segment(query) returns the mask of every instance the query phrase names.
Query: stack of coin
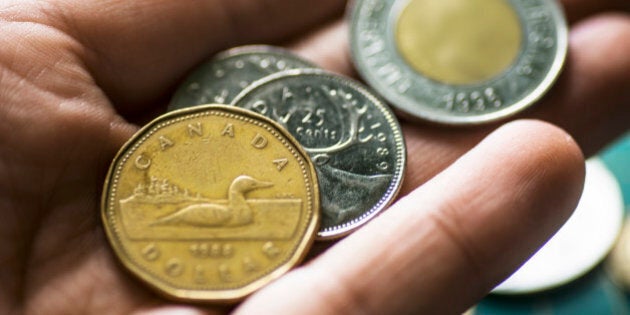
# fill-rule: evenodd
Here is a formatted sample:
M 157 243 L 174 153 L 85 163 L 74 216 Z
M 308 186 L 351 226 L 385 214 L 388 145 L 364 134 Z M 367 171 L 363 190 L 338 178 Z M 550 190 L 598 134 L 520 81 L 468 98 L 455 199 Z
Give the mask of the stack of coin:
M 355 81 L 320 69 L 283 49 L 266 46 L 244 46 L 222 52 L 199 67 L 187 78 L 175 94 L 169 106 L 170 112 L 149 123 L 124 146 L 112 164 L 103 195 L 103 222 L 115 252 L 131 272 L 168 297 L 185 300 L 206 301 L 237 301 L 281 275 L 300 261 L 314 238 L 324 240 L 342 237 L 369 221 L 393 201 L 402 185 L 406 155 L 401 129 L 395 117 L 382 100 Z
M 169 109 L 173 110 L 202 104 L 207 101 L 221 101 L 262 114 L 279 123 L 295 137 L 314 161 L 321 189 L 322 222 L 318 239 L 333 239 L 347 234 L 366 222 L 388 206 L 394 199 L 402 183 L 406 154 L 400 127 L 394 115 L 382 101 L 359 83 L 347 78 L 315 68 L 312 64 L 285 50 L 267 46 L 243 46 L 225 51 L 198 67 L 184 82 L 169 105 Z

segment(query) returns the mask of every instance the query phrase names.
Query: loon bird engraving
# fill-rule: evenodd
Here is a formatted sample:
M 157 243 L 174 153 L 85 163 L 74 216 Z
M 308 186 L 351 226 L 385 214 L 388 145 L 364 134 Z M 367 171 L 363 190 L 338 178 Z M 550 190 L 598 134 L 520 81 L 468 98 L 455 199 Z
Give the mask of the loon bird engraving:
M 228 201 L 227 205 L 212 203 L 204 203 L 191 205 L 159 219 L 152 225 L 184 225 L 200 227 L 235 226 L 245 225 L 253 222 L 253 211 L 246 202 L 245 193 L 257 189 L 269 187 L 273 186 L 273 183 L 260 181 L 246 175 L 241 175 L 234 179 L 228 189 Z

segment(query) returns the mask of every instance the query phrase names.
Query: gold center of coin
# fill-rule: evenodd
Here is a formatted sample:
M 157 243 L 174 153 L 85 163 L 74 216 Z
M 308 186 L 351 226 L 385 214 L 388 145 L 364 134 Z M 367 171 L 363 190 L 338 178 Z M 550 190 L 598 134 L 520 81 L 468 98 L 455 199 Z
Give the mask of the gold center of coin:
M 506 70 L 516 60 L 521 45 L 522 33 L 519 19 L 516 13 L 506 0 L 411 0 L 401 13 L 396 30 L 396 38 L 399 51 L 403 57 L 415 70 L 432 79 L 449 84 L 473 84 L 493 78 Z

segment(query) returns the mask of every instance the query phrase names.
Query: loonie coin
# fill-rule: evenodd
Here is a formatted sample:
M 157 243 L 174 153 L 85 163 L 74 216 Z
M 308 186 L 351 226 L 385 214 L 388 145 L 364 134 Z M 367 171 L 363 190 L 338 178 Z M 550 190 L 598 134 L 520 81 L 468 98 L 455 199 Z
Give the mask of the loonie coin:
M 328 239 L 342 236 L 352 231 L 376 215 L 393 201 L 402 183 L 406 158 L 405 147 L 400 127 L 395 117 L 380 99 L 354 81 L 318 69 L 299 69 L 278 73 L 260 80 L 244 90 L 235 98 L 233 104 L 259 113 L 272 118 L 288 130 L 310 155 L 315 164 L 321 191 L 322 218 L 319 239 Z
M 533 0 L 529 1 L 509 0 L 357 0 L 351 12 L 350 33 L 351 51 L 357 70 L 370 85 L 402 113 L 434 122 L 454 125 L 475 124 L 499 120 L 522 110 L 539 100 L 555 81 L 563 65 L 567 49 L 567 26 L 560 7 L 555 0 Z
M 562 228 L 527 262 L 509 278 L 493 290 L 492 293 L 511 294 L 520 294 L 531 293 L 553 288 L 566 284 L 585 274 L 600 262 L 610 251 L 614 244 L 621 229 L 623 218 L 623 201 L 619 186 L 615 178 L 601 161 L 597 159 L 589 159 L 586 166 L 586 176 L 583 194 L 575 211 Z
M 300 261 L 312 242 L 318 229 L 319 213 L 319 195 L 316 174 L 309 158 L 286 131 L 268 118 L 234 107 L 212 105 L 196 107 L 169 113 L 154 120 L 137 133 L 120 151 L 113 161 L 106 180 L 102 202 L 102 220 L 110 242 L 116 254 L 126 268 L 159 292 L 174 299 L 198 301 L 237 301 L 278 277 Z
M 240 91 L 255 81 L 271 74 L 285 70 L 300 68 L 317 68 L 313 64 L 281 48 L 261 45 L 253 45 L 233 48 L 219 54 L 197 68 L 193 73 L 189 75 L 176 92 L 168 107 L 168 111 L 197 105 L 210 103 L 229 104 Z

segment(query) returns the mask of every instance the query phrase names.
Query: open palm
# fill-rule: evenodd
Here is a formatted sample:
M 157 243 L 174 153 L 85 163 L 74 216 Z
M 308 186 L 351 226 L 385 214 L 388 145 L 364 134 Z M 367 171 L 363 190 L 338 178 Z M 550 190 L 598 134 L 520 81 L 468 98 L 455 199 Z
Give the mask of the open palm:
M 353 71 L 348 58 L 345 26 L 340 17 L 346 3 L 339 0 L 306 1 L 302 0 L 176 1 L 167 0 L 105 1 L 58 0 L 41 1 L 5 0 L 0 5 L 0 241 L 0 314 L 119 314 L 141 312 L 221 313 L 231 311 L 230 307 L 188 306 L 170 302 L 156 295 L 123 270 L 109 248 L 99 221 L 99 203 L 104 175 L 114 154 L 140 125 L 164 111 L 167 100 L 181 78 L 200 61 L 216 52 L 240 44 L 259 43 L 286 44 L 323 67 L 351 76 Z M 576 204 L 583 178 L 583 159 L 579 148 L 564 131 L 545 122 L 526 120 L 498 126 L 452 129 L 418 123 L 404 123 L 409 159 L 403 197 L 384 214 L 317 257 L 246 300 L 235 312 L 259 314 L 287 312 L 304 314 L 391 313 L 455 313 L 469 307 L 518 266 L 560 226 Z M 524 116 L 547 120 L 566 129 L 576 140 L 583 151 L 590 155 L 628 128 L 630 96 L 630 6 L 626 0 L 563 0 L 573 26 L 568 65 L 551 95 Z M 615 9 L 616 14 L 600 14 Z

